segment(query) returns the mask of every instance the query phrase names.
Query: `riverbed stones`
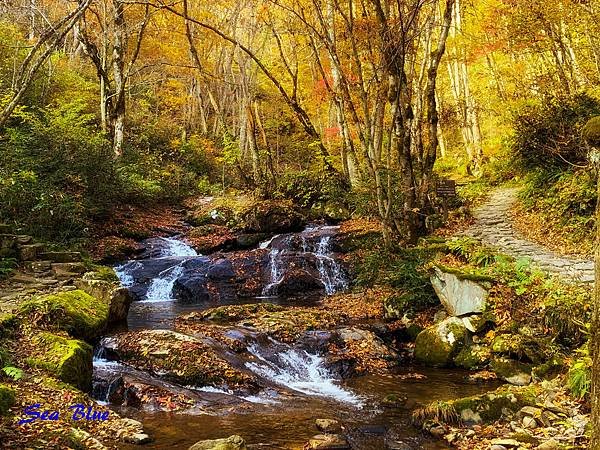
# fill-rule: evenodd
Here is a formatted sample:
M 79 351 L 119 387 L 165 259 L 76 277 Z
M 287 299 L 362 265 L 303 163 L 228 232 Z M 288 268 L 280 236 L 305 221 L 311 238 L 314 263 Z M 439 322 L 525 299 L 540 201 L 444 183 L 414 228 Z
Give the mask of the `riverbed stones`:
M 433 287 L 441 302 L 451 316 L 459 316 L 476 313 L 481 313 L 485 307 L 488 294 L 487 288 L 480 282 L 475 281 L 469 278 L 468 274 L 462 274 L 458 272 L 453 273 L 442 270 L 442 268 L 435 266 L 430 279 Z
M 462 349 L 469 338 L 469 334 L 462 320 L 455 317 L 451 317 L 422 331 L 417 337 L 415 343 L 415 356 L 417 360 L 425 364 L 436 367 L 445 367 L 451 365 L 453 359 Z
M 206 440 L 200 441 L 188 448 L 188 450 L 246 450 L 247 448 L 245 441 L 241 436 L 237 435 L 232 435 L 227 438 L 211 440 Z
M 337 434 L 320 434 L 312 437 L 305 446 L 304 448 L 308 450 L 345 450 L 351 448 L 348 442 L 344 436 Z

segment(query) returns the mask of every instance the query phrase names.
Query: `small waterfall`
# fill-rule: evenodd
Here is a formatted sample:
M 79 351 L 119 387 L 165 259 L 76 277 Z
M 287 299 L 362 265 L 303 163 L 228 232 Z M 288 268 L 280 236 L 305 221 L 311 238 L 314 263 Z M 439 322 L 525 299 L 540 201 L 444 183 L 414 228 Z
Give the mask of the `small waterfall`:
M 183 267 L 181 263 L 161 272 L 158 277 L 155 278 L 150 285 L 146 294 L 146 298 L 142 302 L 157 302 L 173 300 L 172 295 L 173 286 L 177 280 L 183 273 Z
M 262 292 L 263 296 L 270 296 L 276 294 L 276 290 L 279 283 L 283 280 L 284 270 L 283 262 L 281 256 L 282 256 L 283 250 L 272 248 L 269 257 L 270 281 L 264 288 Z
M 258 375 L 286 388 L 311 396 L 330 398 L 344 403 L 348 403 L 361 408 L 363 403 L 359 397 L 337 385 L 329 372 L 324 366 L 324 361 L 322 357 L 285 346 L 278 342 L 270 340 L 279 351 L 268 352 L 257 344 L 250 345 L 247 350 L 258 360 L 254 362 L 247 362 L 246 367 Z
M 161 271 L 149 284 L 143 302 L 160 302 L 173 300 L 172 295 L 172 289 L 177 279 L 182 275 L 184 270 L 183 263 L 188 260 L 200 256 L 193 248 L 184 242 L 176 238 L 153 238 L 146 241 L 149 249 L 153 249 L 154 257 L 146 260 L 139 260 L 129 261 L 121 265 L 115 267 L 115 272 L 124 287 L 131 287 L 137 282 L 131 274 L 140 268 L 144 267 L 145 261 L 160 260 L 171 258 L 175 259 L 172 266 Z
M 317 258 L 317 267 L 320 274 L 320 278 L 324 285 L 327 295 L 331 295 L 336 292 L 344 290 L 348 288 L 348 281 L 345 274 L 342 269 L 341 265 L 331 256 L 331 236 L 322 236 L 318 243 L 316 251 L 314 253 Z
M 277 287 L 283 280 L 285 273 L 286 256 L 293 256 L 312 255 L 321 281 L 328 296 L 348 288 L 349 284 L 346 274 L 342 267 L 334 257 L 332 246 L 332 232 L 336 231 L 339 227 L 323 226 L 321 227 L 307 227 L 299 236 L 299 241 L 292 238 L 299 235 L 289 235 L 277 242 L 278 235 L 260 244 L 259 248 L 264 249 L 271 247 L 269 258 L 269 264 L 270 280 L 261 293 L 265 296 L 272 296 L 277 294 Z M 305 259 L 309 261 L 310 257 Z
M 159 238 L 168 245 L 162 249 L 161 254 L 162 257 L 179 257 L 198 256 L 197 252 L 190 246 L 184 242 L 178 239 L 174 238 Z

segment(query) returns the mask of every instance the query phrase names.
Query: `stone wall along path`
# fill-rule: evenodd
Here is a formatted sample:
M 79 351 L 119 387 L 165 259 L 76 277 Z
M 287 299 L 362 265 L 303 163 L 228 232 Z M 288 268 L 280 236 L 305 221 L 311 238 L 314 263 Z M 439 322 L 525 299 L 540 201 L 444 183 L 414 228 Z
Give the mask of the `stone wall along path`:
M 576 258 L 557 254 L 539 244 L 528 240 L 512 227 L 510 211 L 517 198 L 518 188 L 502 188 L 492 192 L 488 200 L 474 210 L 473 215 L 476 222 L 463 234 L 481 240 L 484 244 L 498 248 L 504 253 L 517 258 L 529 258 L 536 266 L 545 271 L 576 282 L 589 283 L 594 283 L 594 260 Z

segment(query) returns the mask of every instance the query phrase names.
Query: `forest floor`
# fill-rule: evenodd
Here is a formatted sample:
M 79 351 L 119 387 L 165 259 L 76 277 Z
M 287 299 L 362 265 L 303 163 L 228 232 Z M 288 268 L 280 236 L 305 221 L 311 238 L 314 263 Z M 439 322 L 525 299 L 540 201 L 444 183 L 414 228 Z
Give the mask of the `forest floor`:
M 500 188 L 492 193 L 486 202 L 474 209 L 473 214 L 475 221 L 463 234 L 479 239 L 485 244 L 499 249 L 504 253 L 517 258 L 528 258 L 542 270 L 577 282 L 590 283 L 594 282 L 594 260 L 562 255 L 528 239 L 513 226 L 513 218 L 511 213 L 517 201 L 518 188 Z

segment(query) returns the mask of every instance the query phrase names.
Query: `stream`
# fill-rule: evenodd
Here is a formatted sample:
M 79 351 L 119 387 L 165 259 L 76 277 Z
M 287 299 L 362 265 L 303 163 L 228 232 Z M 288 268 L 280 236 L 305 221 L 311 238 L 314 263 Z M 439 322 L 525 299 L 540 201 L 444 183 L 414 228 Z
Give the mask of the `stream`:
M 245 392 L 221 386 L 183 386 L 163 379 L 155 374 L 134 368 L 110 357 L 111 335 L 105 336 L 95 351 L 93 396 L 123 415 L 140 420 L 155 440 L 145 448 L 160 449 L 187 448 L 199 440 L 226 437 L 233 434 L 240 434 L 251 448 L 300 448 L 309 438 L 318 433 L 314 425 L 315 418 L 339 419 L 346 427 L 344 432 L 353 449 L 434 449 L 447 447 L 422 435 L 410 423 L 410 413 L 415 406 L 433 401 L 478 394 L 490 387 L 466 382 L 464 372 L 417 368 L 421 377 L 413 377 L 414 367 L 402 367 L 384 375 L 368 375 L 342 379 L 327 366 L 324 355 L 305 347 L 293 346 L 240 327 L 228 331 L 229 336 L 247 343 L 244 354 L 234 353 L 215 342 L 210 346 L 237 369 L 251 374 L 261 382 L 259 392 Z M 226 275 L 231 266 L 226 252 L 221 259 L 199 255 L 180 238 L 152 238 L 145 242 L 147 250 L 141 259 L 125 262 L 115 268 L 123 285 L 128 287 L 137 300 L 131 306 L 126 330 L 172 330 L 177 316 L 228 304 L 241 304 L 266 302 L 286 306 L 315 306 L 324 296 L 348 289 L 350 282 L 346 271 L 336 256 L 335 237 L 337 226 L 308 226 L 303 232 L 277 235 L 259 245 L 243 263 L 249 267 L 260 267 L 260 285 L 253 296 L 239 296 Z M 194 399 L 194 405 L 182 411 L 172 412 L 127 406 L 110 401 L 124 378 Z M 403 406 L 388 405 L 382 400 L 391 393 L 403 399 Z M 216 280 L 217 290 L 200 286 L 206 279 Z M 314 331 L 315 337 L 324 332 Z

